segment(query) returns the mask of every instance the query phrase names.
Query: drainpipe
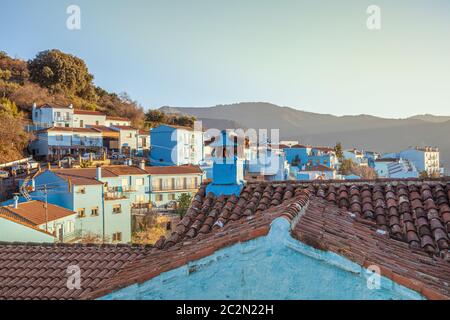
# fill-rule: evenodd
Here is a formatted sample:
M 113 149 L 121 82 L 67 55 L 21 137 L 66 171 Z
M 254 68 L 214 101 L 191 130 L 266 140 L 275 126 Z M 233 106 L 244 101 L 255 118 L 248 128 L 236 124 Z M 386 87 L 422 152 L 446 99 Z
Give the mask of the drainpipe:
M 105 204 L 104 185 L 102 185 L 102 219 L 102 241 L 104 244 L 105 240 Z

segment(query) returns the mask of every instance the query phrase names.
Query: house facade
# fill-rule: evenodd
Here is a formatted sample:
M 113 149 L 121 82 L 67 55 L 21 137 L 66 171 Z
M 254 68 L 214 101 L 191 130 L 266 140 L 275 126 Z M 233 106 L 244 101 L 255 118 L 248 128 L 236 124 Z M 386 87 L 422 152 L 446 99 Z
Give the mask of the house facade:
M 78 155 L 87 152 L 100 152 L 103 147 L 103 142 L 102 133 L 91 128 L 54 127 L 46 129 L 40 130 L 36 132 L 37 139 L 32 142 L 29 147 L 33 155 L 38 158 L 44 158 L 48 160 L 53 159 L 60 159 L 67 155 Z
M 106 126 L 131 126 L 131 122 L 129 119 L 121 117 L 111 116 L 106 116 L 105 123 Z
M 0 207 L 0 222 L 0 229 L 5 229 L 0 232 L 0 241 L 4 241 L 16 237 L 15 241 L 20 241 L 26 239 L 29 235 L 32 240 L 36 233 L 36 228 L 54 237 L 54 242 L 69 242 L 76 241 L 79 236 L 76 231 L 76 212 L 69 210 L 65 208 L 48 203 L 46 208 L 45 202 L 38 200 L 33 200 L 20 202 L 17 196 L 10 205 Z M 17 221 L 28 228 L 15 229 L 16 235 L 11 235 L 11 232 L 6 231 L 5 219 L 11 221 Z
M 374 169 L 376 173 L 379 178 L 419 178 L 420 172 L 416 168 L 413 162 L 406 159 L 398 158 L 400 159 L 394 158 L 381 158 L 374 161 Z
M 153 205 L 157 207 L 163 206 L 177 200 L 182 193 L 195 194 L 203 182 L 204 174 L 199 166 L 187 165 L 183 166 L 147 166 L 145 169 L 149 175 L 150 183 L 150 200 Z
M 72 105 L 66 106 L 54 106 L 47 104 L 42 105 L 38 106 L 34 103 L 32 107 L 32 113 L 31 111 L 33 126 L 30 128 L 33 130 L 39 130 L 52 127 L 73 127 L 73 120 L 74 110 Z
M 331 180 L 336 179 L 336 169 L 324 165 L 320 165 L 308 166 L 304 165 L 299 168 L 294 166 L 291 170 L 291 172 L 295 178 L 295 180 Z
M 335 167 L 337 164 L 337 158 L 333 148 L 325 147 L 316 147 L 300 145 L 294 145 L 291 147 L 287 147 L 283 149 L 286 155 L 286 159 L 290 165 L 322 165 L 330 167 Z
M 105 125 L 106 119 L 106 115 L 102 113 L 97 111 L 85 110 L 74 110 L 73 113 L 73 127 L 85 128 L 92 125 Z
M 154 128 L 150 129 L 151 150 L 150 155 L 150 162 L 152 165 L 165 166 L 176 166 L 192 164 L 193 165 L 197 165 L 204 159 L 203 140 L 203 132 L 191 128 L 164 124 Z

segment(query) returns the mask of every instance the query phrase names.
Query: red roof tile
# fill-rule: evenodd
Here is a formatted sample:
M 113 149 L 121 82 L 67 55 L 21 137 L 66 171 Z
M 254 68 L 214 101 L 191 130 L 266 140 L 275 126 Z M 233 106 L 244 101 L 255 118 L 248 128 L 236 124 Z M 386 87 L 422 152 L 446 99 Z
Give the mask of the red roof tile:
M 2 207 L 4 213 L 8 212 L 12 215 L 20 219 L 24 220 L 28 223 L 35 226 L 43 224 L 46 222 L 46 216 L 45 203 L 41 201 L 33 200 L 31 201 L 19 203 L 17 209 L 12 205 Z M 49 203 L 47 206 L 47 217 L 49 222 L 71 215 L 76 214 L 76 213 L 72 211 L 65 208 L 54 205 Z
M 56 245 L 50 244 L 0 244 L 0 300 L 5 299 L 81 299 L 96 289 L 102 281 L 112 277 L 122 268 L 130 262 L 140 259 L 152 249 L 148 246 L 108 245 L 72 245 L 60 244 Z M 79 267 L 82 272 L 81 289 L 69 289 L 67 285 L 68 267 L 73 265 Z
M 146 166 L 145 169 L 149 174 L 158 175 L 184 174 L 199 174 L 203 173 L 203 172 L 199 166 L 193 165 L 184 165 L 182 166 Z
M 98 111 L 88 110 L 84 110 L 76 109 L 75 111 L 74 109 L 74 114 L 87 115 L 91 115 L 102 116 L 106 115 L 103 113 Z
M 123 265 L 117 271 L 105 270 L 112 274 L 105 279 L 92 285 L 92 289 L 79 293 L 76 297 L 81 299 L 96 298 L 129 285 L 146 281 L 162 273 L 211 254 L 220 248 L 268 234 L 270 223 L 277 217 L 286 217 L 293 225 L 293 236 L 311 246 L 324 250 L 336 252 L 365 267 L 375 263 L 380 266 L 384 275 L 399 283 L 419 292 L 429 298 L 450 298 L 450 265 L 446 260 L 449 252 L 445 250 L 446 229 L 450 223 L 449 200 L 449 189 L 444 180 L 431 182 L 401 181 L 338 184 L 327 182 L 304 183 L 296 182 L 255 183 L 246 185 L 239 196 L 217 197 L 212 194 L 205 194 L 205 184 L 193 199 L 191 207 L 177 226 L 174 233 L 166 239 L 162 238 L 139 259 Z M 9 288 L 4 292 L 0 286 L 0 297 L 21 297 L 23 290 Z M 71 253 L 79 260 L 85 260 L 80 248 Z M 24 281 L 22 276 L 16 272 L 11 281 Z M 5 256 L 0 245 L 0 271 Z M 14 266 L 11 255 L 5 253 L 9 259 L 6 264 Z M 49 274 L 45 279 L 49 282 L 57 280 Z M 65 297 L 57 291 L 52 296 Z M 18 261 L 27 260 L 29 256 L 22 256 Z M 33 256 L 41 260 L 42 252 Z M 300 219 L 295 219 L 301 213 Z
M 130 122 L 131 120 L 127 118 L 114 116 L 106 116 L 106 119 L 109 120 L 123 121 L 127 121 Z

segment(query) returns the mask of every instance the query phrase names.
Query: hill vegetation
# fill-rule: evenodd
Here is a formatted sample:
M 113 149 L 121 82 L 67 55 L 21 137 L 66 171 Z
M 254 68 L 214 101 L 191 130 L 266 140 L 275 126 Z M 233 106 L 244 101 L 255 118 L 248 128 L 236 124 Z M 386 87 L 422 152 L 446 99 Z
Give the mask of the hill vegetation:
M 33 103 L 40 105 L 46 103 L 58 106 L 66 106 L 71 104 L 77 109 L 94 110 L 102 112 L 110 116 L 128 117 L 136 128 L 148 128 L 160 123 L 167 123 L 188 126 L 192 126 L 195 118 L 191 116 L 169 115 L 159 111 L 155 112 L 151 110 L 144 114 L 143 108 L 126 93 L 111 93 L 94 84 L 94 77 L 89 71 L 85 62 L 76 56 L 54 49 L 40 52 L 33 59 L 26 61 L 8 56 L 6 52 L 0 51 L 0 114 L 1 132 L 11 130 L 0 137 L 0 162 L 11 161 L 26 155 L 26 148 L 32 136 L 24 132 L 23 127 L 30 120 L 30 113 Z

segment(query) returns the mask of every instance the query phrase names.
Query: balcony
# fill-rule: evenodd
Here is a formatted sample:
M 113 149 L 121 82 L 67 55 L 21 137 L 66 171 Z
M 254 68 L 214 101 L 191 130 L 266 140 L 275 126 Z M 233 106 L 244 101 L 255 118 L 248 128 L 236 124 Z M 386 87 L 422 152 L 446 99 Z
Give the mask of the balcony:
M 199 185 L 191 184 L 190 185 L 176 186 L 159 186 L 155 187 L 155 185 L 152 189 L 153 192 L 167 192 L 186 191 L 197 190 L 199 187 Z
M 72 139 L 72 145 L 75 146 L 80 146 L 97 147 L 101 147 L 103 146 L 102 141 L 101 139 Z
M 120 191 L 106 191 L 104 197 L 105 195 L 105 200 L 115 200 L 126 199 L 128 198 L 126 194 Z

